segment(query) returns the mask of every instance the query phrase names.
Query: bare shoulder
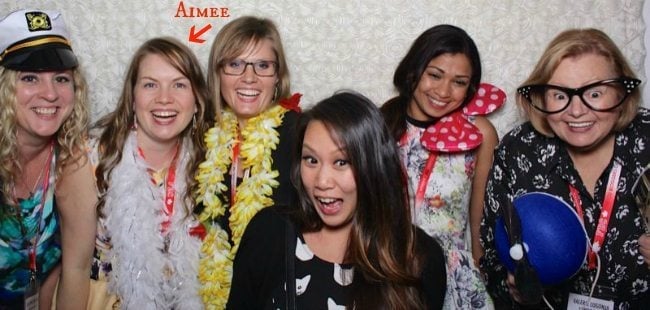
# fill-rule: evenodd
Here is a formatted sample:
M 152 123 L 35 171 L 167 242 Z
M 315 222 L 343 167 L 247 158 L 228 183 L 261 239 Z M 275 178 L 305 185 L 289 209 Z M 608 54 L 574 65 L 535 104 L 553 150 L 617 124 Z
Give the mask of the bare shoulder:
M 483 116 L 476 116 L 474 124 L 480 131 L 484 137 L 484 141 L 494 142 L 498 141 L 498 134 L 494 126 L 491 121 L 487 118 Z
M 57 177 L 56 192 L 56 198 L 59 209 L 64 210 L 69 207 L 74 208 L 79 205 L 88 205 L 93 206 L 97 196 L 95 176 L 94 175 L 94 168 L 91 163 L 85 152 L 81 152 L 72 160 L 62 167 L 61 174 Z

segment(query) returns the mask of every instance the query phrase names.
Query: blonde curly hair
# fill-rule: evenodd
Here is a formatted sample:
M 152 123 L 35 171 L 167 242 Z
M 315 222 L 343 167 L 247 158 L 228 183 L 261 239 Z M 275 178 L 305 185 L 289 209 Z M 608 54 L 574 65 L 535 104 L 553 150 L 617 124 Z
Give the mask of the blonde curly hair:
M 13 194 L 13 190 L 17 176 L 23 171 L 19 159 L 19 145 L 16 138 L 17 128 L 16 111 L 17 99 L 15 95 L 19 72 L 0 66 L 0 179 L 1 183 L 0 192 L 2 203 L 0 207 L 0 216 L 5 216 L 5 214 L 17 212 L 18 206 Z M 72 69 L 74 88 L 74 100 L 72 112 L 55 134 L 55 140 L 57 152 L 57 168 L 56 172 L 58 176 L 65 165 L 79 159 L 83 154 L 89 119 L 87 85 L 79 67 Z

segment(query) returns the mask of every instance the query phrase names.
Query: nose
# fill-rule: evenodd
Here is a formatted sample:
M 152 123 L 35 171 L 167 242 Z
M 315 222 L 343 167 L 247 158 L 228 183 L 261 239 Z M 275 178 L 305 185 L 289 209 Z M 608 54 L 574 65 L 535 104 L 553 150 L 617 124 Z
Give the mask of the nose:
M 172 102 L 172 96 L 171 96 L 169 87 L 165 86 L 164 86 L 162 87 L 161 87 L 156 98 L 156 102 L 162 104 L 168 104 Z
M 573 94 L 570 99 L 569 105 L 567 109 L 567 111 L 571 116 L 576 117 L 583 115 L 588 112 L 588 108 L 584 103 L 582 98 L 577 94 Z
M 316 175 L 316 177 L 315 184 L 318 189 L 327 189 L 331 187 L 333 183 L 332 180 L 332 176 L 329 169 L 326 167 L 322 166 L 318 168 Z
M 242 77 L 245 82 L 251 83 L 257 80 L 257 76 L 254 70 L 254 65 L 251 63 L 247 63 L 244 69 L 243 75 Z
M 55 84 L 57 82 L 50 79 L 44 79 L 44 83 L 42 83 L 43 87 L 42 89 L 41 96 L 46 100 L 50 102 L 53 102 L 57 100 L 59 96 L 59 93 L 57 88 Z
M 436 88 L 436 93 L 441 97 L 447 97 L 450 95 L 451 91 L 451 81 L 440 81 Z

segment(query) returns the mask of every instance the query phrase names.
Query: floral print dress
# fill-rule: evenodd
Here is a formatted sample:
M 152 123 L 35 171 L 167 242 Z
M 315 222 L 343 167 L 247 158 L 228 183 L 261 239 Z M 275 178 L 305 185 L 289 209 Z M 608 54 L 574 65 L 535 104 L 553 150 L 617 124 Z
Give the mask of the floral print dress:
M 409 119 L 405 136 L 401 141 L 400 148 L 401 156 L 408 175 L 409 197 L 415 224 L 421 228 L 429 235 L 437 239 L 446 252 L 447 260 L 447 293 L 445 299 L 445 309 L 487 309 L 491 307 L 491 302 L 478 270 L 474 265 L 466 234 L 469 218 L 469 205 L 472 181 L 475 165 L 475 151 L 451 153 L 438 153 L 433 170 L 426 186 L 424 198 L 420 204 L 416 206 L 415 195 L 423 170 L 430 153 L 421 143 L 421 138 L 428 125 Z

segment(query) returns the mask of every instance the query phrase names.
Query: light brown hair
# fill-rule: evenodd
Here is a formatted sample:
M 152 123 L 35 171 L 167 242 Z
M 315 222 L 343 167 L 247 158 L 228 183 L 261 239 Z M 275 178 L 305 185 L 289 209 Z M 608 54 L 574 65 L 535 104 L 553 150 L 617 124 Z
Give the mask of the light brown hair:
M 588 28 L 586 29 L 571 29 L 561 32 L 549 43 L 534 69 L 527 79 L 520 85 L 544 84 L 548 82 L 559 65 L 564 59 L 577 57 L 587 54 L 594 54 L 606 58 L 610 63 L 614 72 L 619 76 L 624 76 L 632 78 L 636 77 L 630 66 L 620 50 L 607 34 L 597 29 Z M 538 131 L 548 136 L 554 136 L 546 118 L 547 114 L 534 109 L 531 105 L 520 93 L 517 97 L 517 104 Z M 612 130 L 620 131 L 629 125 L 636 115 L 640 104 L 640 90 L 635 88 L 620 108 L 620 117 Z
M 191 156 L 186 168 L 188 174 L 184 177 L 187 183 L 187 191 L 183 198 L 193 201 L 192 196 L 198 186 L 194 176 L 199 164 L 203 161 L 206 149 L 203 137 L 214 118 L 214 110 L 209 101 L 205 80 L 197 58 L 189 48 L 176 39 L 167 37 L 162 37 L 149 40 L 142 44 L 133 56 L 126 75 L 121 95 L 115 110 L 98 121 L 96 127 L 102 129 L 99 139 L 100 159 L 96 172 L 97 186 L 100 193 L 100 200 L 98 206 L 99 214 L 104 203 L 105 195 L 110 183 L 110 176 L 113 170 L 121 160 L 125 142 L 134 124 L 134 107 L 135 97 L 134 90 L 138 77 L 140 65 L 144 58 L 149 55 L 159 55 L 180 72 L 189 79 L 195 99 L 196 110 L 193 122 L 184 129 L 180 136 L 191 140 Z

